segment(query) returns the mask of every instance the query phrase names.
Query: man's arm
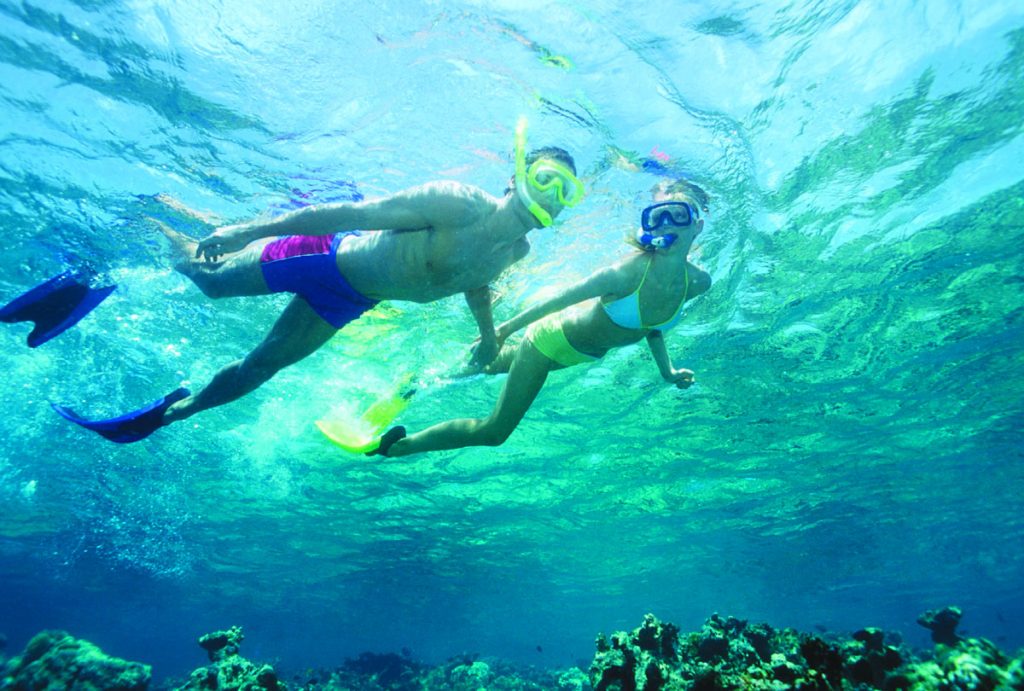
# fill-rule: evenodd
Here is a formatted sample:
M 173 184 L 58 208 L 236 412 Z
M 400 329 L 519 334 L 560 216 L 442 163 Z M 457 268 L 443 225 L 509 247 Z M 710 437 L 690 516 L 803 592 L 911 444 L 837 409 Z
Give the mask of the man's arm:
M 385 198 L 369 201 L 322 204 L 302 208 L 265 221 L 255 221 L 221 227 L 198 243 L 196 256 L 214 260 L 224 254 L 239 251 L 252 242 L 263 238 L 287 235 L 321 235 L 348 230 L 415 229 L 456 223 L 460 217 L 473 212 L 473 207 L 468 194 L 459 185 L 434 183 L 406 190 Z
M 678 369 L 674 368 L 666 346 L 662 332 L 658 330 L 651 330 L 646 337 L 649 347 L 662 376 L 667 382 L 673 383 L 679 388 L 687 388 L 694 383 L 694 372 L 684 368 Z
M 474 350 L 470 363 L 470 368 L 479 368 L 487 365 L 497 356 L 499 349 L 495 334 L 490 290 L 487 286 L 465 292 L 466 302 L 478 325 L 481 337 L 480 342 Z

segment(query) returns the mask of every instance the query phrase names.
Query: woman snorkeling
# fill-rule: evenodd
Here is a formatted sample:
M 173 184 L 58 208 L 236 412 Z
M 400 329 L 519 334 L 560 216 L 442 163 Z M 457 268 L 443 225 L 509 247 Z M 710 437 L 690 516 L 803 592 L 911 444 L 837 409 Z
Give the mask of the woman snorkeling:
M 704 226 L 701 211 L 707 212 L 707 195 L 702 189 L 684 180 L 657 186 L 654 191 L 654 203 L 642 211 L 640 225 L 630 242 L 639 250 L 572 286 L 552 298 L 519 313 L 496 329 L 499 343 L 528 325 L 524 339 L 515 346 L 505 345 L 486 373 L 510 373 L 492 413 L 486 418 L 449 420 L 408 436 L 404 427 L 393 427 L 381 437 L 379 448 L 367 455 L 403 456 L 427 451 L 502 444 L 515 429 L 542 388 L 550 371 L 600 359 L 609 350 L 646 339 L 663 379 L 683 389 L 693 384 L 693 371 L 674 368 L 662 334 L 680 320 L 685 302 L 709 290 L 710 275 L 690 262 L 687 255 Z

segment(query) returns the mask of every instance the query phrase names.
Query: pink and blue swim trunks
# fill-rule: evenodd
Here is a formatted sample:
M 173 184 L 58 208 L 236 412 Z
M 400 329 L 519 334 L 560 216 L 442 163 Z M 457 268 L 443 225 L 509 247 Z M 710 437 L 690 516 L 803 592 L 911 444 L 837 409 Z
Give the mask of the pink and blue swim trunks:
M 359 235 L 357 230 L 332 235 L 314 236 L 295 235 L 282 237 L 266 245 L 261 254 L 261 266 L 266 283 L 272 292 L 292 292 L 305 299 L 315 312 L 333 326 L 339 329 L 357 318 L 378 303 L 355 291 L 338 269 L 336 255 L 341 242 L 350 235 Z

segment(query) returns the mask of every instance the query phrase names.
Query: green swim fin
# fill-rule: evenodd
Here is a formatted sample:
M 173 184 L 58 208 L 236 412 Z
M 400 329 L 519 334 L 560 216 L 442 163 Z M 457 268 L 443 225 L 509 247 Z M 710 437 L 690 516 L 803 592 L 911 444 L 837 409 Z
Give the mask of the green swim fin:
M 407 386 L 412 377 L 406 377 L 401 385 L 390 395 L 377 400 L 359 417 L 352 419 L 324 419 L 316 421 L 316 425 L 325 436 L 336 445 L 348 452 L 358 454 L 373 451 L 379 444 L 381 433 L 408 405 L 416 390 Z

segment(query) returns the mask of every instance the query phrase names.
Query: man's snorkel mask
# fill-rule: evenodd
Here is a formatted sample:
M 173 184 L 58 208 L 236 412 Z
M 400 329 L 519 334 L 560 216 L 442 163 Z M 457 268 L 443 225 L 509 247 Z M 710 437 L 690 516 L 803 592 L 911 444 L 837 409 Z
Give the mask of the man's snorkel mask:
M 553 222 L 552 215 L 533 198 L 531 189 L 542 193 L 552 189 L 556 190 L 557 201 L 563 206 L 572 207 L 578 204 L 584 197 L 584 187 L 570 169 L 554 160 L 547 158 L 539 158 L 532 163 L 528 170 L 526 164 L 526 118 L 522 116 L 517 123 L 515 139 L 515 185 L 518 195 L 531 214 L 545 227 L 551 226 Z

